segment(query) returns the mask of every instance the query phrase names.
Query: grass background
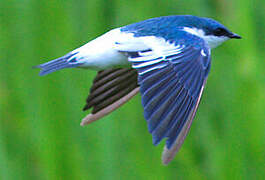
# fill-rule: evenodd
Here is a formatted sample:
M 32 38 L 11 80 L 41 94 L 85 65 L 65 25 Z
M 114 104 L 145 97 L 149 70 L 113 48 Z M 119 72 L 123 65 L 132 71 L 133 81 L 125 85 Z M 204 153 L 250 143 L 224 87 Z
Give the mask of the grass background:
M 0 0 L 0 179 L 263 179 L 265 175 L 265 128 L 264 124 L 265 116 L 265 65 L 264 36 L 265 20 L 264 1 L 252 0 L 196 0 L 177 1 L 173 0 L 143 0 L 139 1 L 131 0 L 21 0 Z M 152 144 L 151 136 L 147 131 L 146 123 L 144 119 L 139 95 L 121 108 L 103 119 L 86 127 L 79 127 L 80 119 L 87 114 L 81 110 L 96 72 L 76 69 L 63 70 L 44 77 L 38 77 L 38 71 L 30 67 L 61 56 L 113 28 L 153 17 L 172 14 L 190 14 L 211 17 L 220 21 L 233 31 L 241 35 L 244 39 L 227 42 L 212 52 L 212 68 L 204 94 L 196 117 L 190 132 L 181 150 L 171 164 L 166 167 L 161 165 L 160 157 L 164 142 L 155 148 Z

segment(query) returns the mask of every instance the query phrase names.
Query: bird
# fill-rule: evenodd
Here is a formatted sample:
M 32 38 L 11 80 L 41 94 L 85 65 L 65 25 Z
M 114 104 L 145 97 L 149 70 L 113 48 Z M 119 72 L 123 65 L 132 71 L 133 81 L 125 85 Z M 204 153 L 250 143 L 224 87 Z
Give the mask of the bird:
M 85 125 L 100 119 L 121 106 L 129 100 L 140 91 L 144 117 L 147 123 L 148 129 L 152 136 L 153 144 L 158 145 L 164 138 L 166 141 L 162 155 L 162 164 L 167 165 L 172 161 L 182 145 L 189 131 L 200 101 L 207 79 L 211 65 L 211 50 L 229 39 L 242 39 L 239 35 L 234 33 L 216 20 L 209 18 L 190 15 L 171 15 L 167 16 L 157 17 L 138 22 L 117 28 L 111 30 L 93 40 L 57 59 L 35 66 L 35 68 L 41 68 L 39 75 L 42 76 L 66 68 L 79 68 L 96 70 L 97 74 L 94 80 L 88 96 L 86 100 L 86 104 L 83 110 L 93 109 L 82 121 L 80 125 Z

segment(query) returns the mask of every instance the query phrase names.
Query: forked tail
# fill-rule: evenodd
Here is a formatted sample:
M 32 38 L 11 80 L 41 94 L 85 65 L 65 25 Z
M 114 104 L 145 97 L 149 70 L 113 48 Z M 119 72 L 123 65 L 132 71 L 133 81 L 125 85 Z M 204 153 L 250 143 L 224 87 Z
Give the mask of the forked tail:
M 78 52 L 74 53 L 69 53 L 64 56 L 54 60 L 32 67 L 35 68 L 41 68 L 41 70 L 39 74 L 41 76 L 43 76 L 53 72 L 57 71 L 61 69 L 67 68 L 71 68 L 79 66 L 83 64 L 83 63 L 77 61 L 76 57 L 74 55 L 78 54 L 77 53 Z

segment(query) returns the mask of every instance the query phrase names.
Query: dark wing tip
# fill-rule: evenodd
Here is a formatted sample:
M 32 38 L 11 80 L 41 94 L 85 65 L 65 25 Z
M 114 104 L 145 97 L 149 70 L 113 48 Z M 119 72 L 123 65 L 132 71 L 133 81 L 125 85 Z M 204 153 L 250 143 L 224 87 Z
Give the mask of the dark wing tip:
M 116 69 L 112 69 L 101 71 L 99 71 L 93 82 L 89 95 L 86 101 L 87 102 L 83 109 L 83 111 L 85 111 L 91 108 L 92 108 L 92 114 L 94 114 L 98 112 L 102 109 L 109 106 L 120 99 L 124 97 L 136 88 L 138 87 L 137 80 L 137 75 L 138 77 L 136 70 L 132 69 L 127 69 L 120 68 Z
M 89 109 L 90 107 L 87 105 L 85 105 L 82 110 L 85 111 Z

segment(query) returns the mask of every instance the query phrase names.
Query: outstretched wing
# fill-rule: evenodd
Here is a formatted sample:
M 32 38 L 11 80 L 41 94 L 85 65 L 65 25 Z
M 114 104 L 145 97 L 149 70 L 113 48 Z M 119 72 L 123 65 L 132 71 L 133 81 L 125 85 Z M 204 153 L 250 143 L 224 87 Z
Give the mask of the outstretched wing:
M 156 146 L 163 138 L 167 138 L 165 149 L 163 156 L 163 163 L 166 164 L 170 162 L 182 144 L 185 137 L 188 132 L 198 106 L 203 88 L 207 78 L 210 67 L 210 50 L 203 40 L 196 36 L 183 32 L 180 37 L 174 39 L 178 40 L 164 41 L 158 38 L 146 38 L 146 44 L 150 43 L 151 50 L 134 52 L 128 51 L 129 60 L 132 64 L 132 67 L 136 69 L 138 73 L 138 83 L 140 86 L 140 91 L 142 98 L 142 104 L 144 108 L 144 116 L 148 123 L 148 128 L 153 137 L 153 142 Z
M 82 109 L 85 110 L 92 108 L 91 114 L 85 117 L 81 123 L 83 125 L 90 123 L 104 116 L 113 111 L 129 100 L 131 98 L 138 93 L 139 89 L 137 82 L 137 73 L 135 69 L 118 68 L 120 69 L 111 69 L 99 71 L 93 82 L 91 89 L 86 101 L 86 106 Z

